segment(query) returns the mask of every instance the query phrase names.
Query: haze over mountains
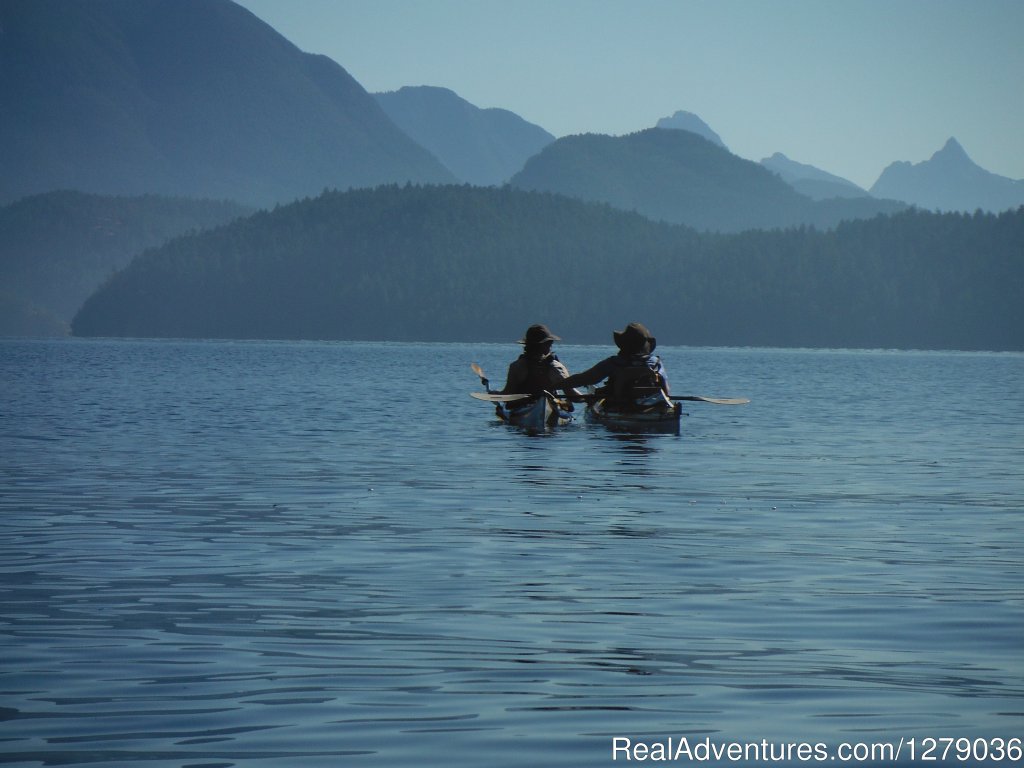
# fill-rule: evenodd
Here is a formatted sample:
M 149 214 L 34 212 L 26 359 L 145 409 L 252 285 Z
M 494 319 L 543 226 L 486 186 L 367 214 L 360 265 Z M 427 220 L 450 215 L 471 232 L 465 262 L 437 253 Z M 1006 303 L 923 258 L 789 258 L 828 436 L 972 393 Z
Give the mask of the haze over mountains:
M 250 209 L 228 202 L 154 196 L 116 197 L 64 191 L 27 197 L 0 208 L 0 336 L 51 336 L 67 334 L 73 317 L 87 297 L 110 276 L 147 248 L 158 246 L 179 235 L 214 227 L 253 213 Z
M 768 229 L 808 225 L 829 228 L 843 220 L 872 217 L 881 213 L 892 213 L 907 207 L 901 203 L 870 198 L 814 201 L 803 195 L 761 165 L 740 158 L 692 131 L 655 128 L 620 138 L 593 134 L 561 138 L 527 161 L 526 165 L 509 183 L 519 189 L 554 192 L 576 198 L 607 203 L 620 209 L 636 211 L 650 218 L 710 231 L 736 232 L 748 229 Z
M 478 108 L 448 89 L 427 86 L 401 88 L 397 91 L 373 94 L 389 116 L 400 128 L 444 163 L 458 179 L 475 185 L 486 186 L 504 183 L 521 168 L 527 159 L 556 139 L 550 133 L 507 110 Z
M 433 156 L 396 127 L 374 100 L 342 67 L 328 58 L 304 53 L 251 13 L 228 0 L 4 0 L 0 13 L 3 41 L 0 51 L 0 204 L 35 193 L 68 188 L 106 194 L 163 194 L 232 199 L 245 204 L 267 205 L 321 192 L 324 187 L 349 188 L 398 181 L 451 182 L 456 180 Z
M 302 52 L 255 16 L 227 0 L 2 0 L 0 16 L 0 243 L 22 242 L 21 251 L 0 248 L 0 333 L 60 333 L 80 300 L 140 250 L 189 230 L 215 226 L 251 206 L 269 207 L 319 195 L 326 189 L 362 189 L 394 184 L 430 185 L 425 192 L 475 213 L 480 207 L 451 196 L 447 184 L 507 185 L 509 191 L 539 191 L 600 203 L 654 220 L 718 233 L 810 226 L 830 231 L 844 222 L 898 213 L 909 203 L 929 208 L 1002 210 L 1024 204 L 1022 184 L 979 169 L 953 139 L 926 164 L 893 163 L 869 192 L 824 171 L 777 154 L 758 163 L 732 155 L 716 132 L 695 114 L 679 111 L 649 129 L 625 136 L 580 135 L 558 138 L 504 109 L 480 109 L 444 87 L 419 86 L 370 95 L 335 61 Z M 535 219 L 511 211 L 492 220 L 494 230 L 479 252 L 514 261 L 507 243 L 519 242 L 515 226 L 536 226 Z M 548 230 L 549 248 L 590 217 L 546 194 L 536 198 L 567 214 L 563 233 Z M 417 270 L 390 273 L 390 295 L 437 290 L 437 285 L 404 285 Z M 376 249 L 392 248 L 386 229 L 394 224 L 383 217 L 373 235 L 353 224 Z M 113 220 L 127 226 L 119 248 L 96 236 Z M 441 218 L 434 222 L 456 240 L 463 223 Z M 494 265 L 490 280 L 508 280 L 510 263 Z M 198 199 L 196 210 L 181 216 L 179 196 Z M 155 195 L 143 206 L 115 196 Z M 496 198 L 511 206 L 524 205 L 522 194 Z M 149 240 L 134 234 L 162 218 Z M 45 235 L 61 216 L 60 241 Z M 940 223 L 928 218 L 918 237 Z M 57 190 L 81 190 L 88 195 L 57 194 Z M 630 218 L 613 220 L 629 232 Z M 985 238 L 983 224 L 970 237 Z M 965 249 L 985 247 L 972 239 Z M 878 225 L 882 241 L 890 230 Z
M 654 127 L 665 129 L 685 130 L 699 135 L 722 148 L 728 150 L 728 148 L 721 139 L 719 135 L 698 116 L 690 112 L 680 110 L 675 112 L 672 116 L 660 119 Z
M 837 197 L 868 197 L 869 193 L 850 181 L 821 170 L 811 165 L 801 163 L 791 160 L 783 154 L 778 152 L 760 161 L 762 165 L 778 175 L 797 191 L 815 200 L 822 200 Z
M 982 169 L 973 162 L 955 138 L 951 139 L 927 161 L 921 163 L 895 162 L 886 168 L 871 189 L 873 195 L 907 200 L 923 208 L 950 211 L 979 209 L 993 211 L 1000 211 L 1024 205 L 1024 180 L 1013 180 Z
M 6 0 L 0 10 L 4 46 L 0 46 L 0 168 L 0 205 L 26 195 L 66 188 L 106 194 L 163 194 L 232 199 L 245 204 L 268 205 L 318 193 L 323 189 L 371 186 L 388 182 L 504 184 L 555 137 L 506 110 L 477 108 L 446 88 L 420 86 L 371 96 L 336 61 L 302 52 L 246 10 L 228 0 Z M 954 141 L 925 164 L 893 163 L 871 189 L 871 195 L 931 208 L 1000 210 L 1022 204 L 1021 184 L 975 167 Z M 777 156 L 762 161 L 796 190 L 815 199 L 861 194 L 858 189 L 838 177 Z M 691 131 L 726 149 L 719 135 L 695 114 L 680 111 L 657 122 L 660 128 Z

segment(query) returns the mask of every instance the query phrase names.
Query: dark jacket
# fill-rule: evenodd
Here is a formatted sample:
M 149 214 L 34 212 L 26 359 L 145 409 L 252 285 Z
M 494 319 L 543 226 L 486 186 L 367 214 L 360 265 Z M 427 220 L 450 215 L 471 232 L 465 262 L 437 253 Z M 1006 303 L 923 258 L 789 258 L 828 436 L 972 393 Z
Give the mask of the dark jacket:
M 545 391 L 552 392 L 563 388 L 563 383 L 569 372 L 553 353 L 538 359 L 528 356 L 524 353 L 509 366 L 506 383 L 501 393 L 510 394 L 524 394 L 537 395 Z

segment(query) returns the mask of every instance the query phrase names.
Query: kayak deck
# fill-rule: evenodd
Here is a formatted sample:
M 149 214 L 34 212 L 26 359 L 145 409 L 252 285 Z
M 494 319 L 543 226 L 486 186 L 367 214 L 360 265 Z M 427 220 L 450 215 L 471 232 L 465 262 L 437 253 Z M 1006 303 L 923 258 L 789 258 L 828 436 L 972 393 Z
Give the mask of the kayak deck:
M 670 433 L 678 433 L 682 414 L 680 402 L 660 401 L 648 406 L 633 407 L 623 410 L 609 405 L 606 400 L 598 399 L 588 405 L 585 415 L 588 422 L 601 424 L 611 429 L 622 431 Z

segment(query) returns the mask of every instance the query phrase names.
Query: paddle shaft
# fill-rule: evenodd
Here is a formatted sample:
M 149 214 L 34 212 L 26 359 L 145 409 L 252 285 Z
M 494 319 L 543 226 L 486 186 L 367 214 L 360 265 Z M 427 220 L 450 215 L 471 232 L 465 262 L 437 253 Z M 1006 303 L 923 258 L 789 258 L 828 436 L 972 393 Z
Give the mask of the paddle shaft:
M 477 363 L 472 363 L 471 368 L 477 375 L 479 377 L 482 384 L 487 392 L 490 392 L 489 381 L 485 375 L 481 367 Z
M 746 398 L 714 398 L 699 396 L 688 395 L 686 396 L 668 396 L 671 401 L 690 401 L 703 402 L 721 405 L 737 405 L 748 404 L 750 401 Z M 593 394 L 584 394 L 576 397 L 569 398 L 571 399 L 590 403 L 603 398 L 599 395 Z
M 713 398 L 701 396 L 689 395 L 685 396 L 668 396 L 671 401 L 692 401 L 723 405 L 741 405 L 751 402 L 746 398 Z M 480 366 L 473 362 L 470 367 L 478 376 L 487 393 L 491 393 L 489 382 Z M 599 395 L 571 394 L 569 400 L 574 401 L 593 402 L 598 399 Z M 522 399 L 530 395 L 509 395 L 505 401 Z

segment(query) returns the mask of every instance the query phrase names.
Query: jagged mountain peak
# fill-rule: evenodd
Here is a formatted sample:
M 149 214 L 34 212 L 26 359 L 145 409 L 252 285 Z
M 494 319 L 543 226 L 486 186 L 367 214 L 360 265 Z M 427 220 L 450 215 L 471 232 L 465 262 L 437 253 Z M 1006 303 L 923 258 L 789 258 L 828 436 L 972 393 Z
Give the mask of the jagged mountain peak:
M 678 110 L 672 116 L 661 118 L 654 127 L 663 129 L 686 130 L 697 134 L 701 136 L 723 148 L 728 149 L 717 133 L 703 120 L 697 115 L 689 111 Z
M 934 153 L 931 159 L 933 161 L 965 163 L 975 165 L 960 143 L 954 137 L 950 137 L 941 149 Z
M 982 209 L 996 212 L 1024 205 L 1024 181 L 1017 181 L 989 172 L 975 163 L 956 139 L 951 137 L 929 160 L 918 163 L 903 161 L 894 162 L 885 169 L 870 191 L 874 196 L 902 200 L 928 209 L 972 211 Z

